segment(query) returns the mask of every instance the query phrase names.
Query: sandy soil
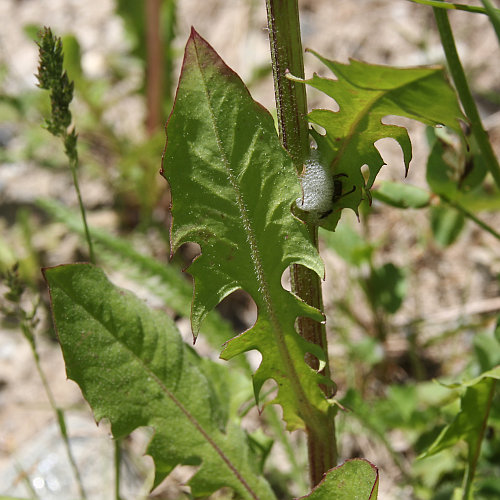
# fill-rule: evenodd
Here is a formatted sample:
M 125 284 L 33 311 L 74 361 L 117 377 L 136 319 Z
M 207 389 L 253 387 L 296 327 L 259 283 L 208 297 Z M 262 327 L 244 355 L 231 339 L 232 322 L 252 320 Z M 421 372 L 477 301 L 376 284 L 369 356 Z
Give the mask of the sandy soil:
M 421 317 L 427 320 L 422 330 L 422 339 L 429 339 L 440 330 L 474 314 L 500 310 L 498 276 L 500 272 L 500 253 L 498 241 L 469 223 L 459 241 L 446 250 L 421 242 L 429 236 L 427 215 L 423 212 L 402 213 L 397 210 L 383 209 L 371 218 L 370 229 L 373 240 L 384 241 L 376 263 L 393 262 L 410 270 L 409 296 L 392 323 L 400 328 Z M 350 57 L 374 63 L 404 66 L 442 64 L 443 55 L 430 10 L 403 0 L 301 0 L 303 43 L 329 58 L 347 62 Z M 23 471 L 39 481 L 37 493 L 41 499 L 65 499 L 70 485 L 61 483 L 51 488 L 47 479 L 60 477 L 57 463 L 47 463 L 47 445 L 62 452 L 54 426 L 54 419 L 38 377 L 28 344 L 19 332 L 0 328 L 0 494 L 29 495 L 23 480 Z M 81 43 L 83 70 L 88 77 L 94 79 L 106 78 L 108 61 L 127 52 L 129 45 L 122 20 L 114 14 L 114 2 L 110 0 L 1 0 L 0 19 L 7 20 L 0 29 L 0 65 L 5 73 L 0 87 L 6 94 L 19 95 L 34 88 L 38 49 L 23 30 L 27 25 L 50 26 L 58 34 L 73 33 Z M 253 0 L 180 0 L 178 8 L 178 24 L 175 45 L 181 54 L 191 26 L 195 27 L 246 81 L 254 69 L 267 63 L 269 57 L 264 2 Z M 75 383 L 66 380 L 63 361 L 56 343 L 40 334 L 39 345 L 42 364 L 59 405 L 69 410 L 69 432 L 76 447 L 86 439 L 93 443 L 90 457 L 87 445 L 80 446 L 78 460 L 82 463 L 92 462 L 92 456 L 111 457 L 112 447 L 107 426 L 96 427 Z M 11 208 L 19 209 L 39 196 L 52 196 L 73 204 L 69 177 L 40 168 L 33 160 L 23 159 L 17 162 L 0 164 L 0 230 L 13 230 Z M 450 14 L 463 61 L 475 92 L 499 91 L 500 71 L 497 40 L 485 16 L 454 12 Z M 120 134 L 140 128 L 145 114 L 144 103 L 136 95 L 117 101 L 105 118 Z M 367 457 L 380 464 L 382 475 L 380 498 L 385 500 L 411 498 L 411 492 L 398 490 L 395 485 L 399 475 L 390 458 L 362 442 L 366 447 Z M 324 286 L 326 308 L 331 307 L 349 285 L 346 267 L 337 256 L 326 251 L 327 279 Z M 124 486 L 123 498 L 139 498 L 143 489 L 140 477 L 149 462 L 134 453 L 145 437 L 137 436 L 131 445 L 126 464 L 129 478 Z M 419 124 L 410 124 L 415 152 L 407 182 L 425 187 L 426 144 Z M 92 500 L 111 498 L 111 491 L 103 489 L 102 483 L 112 484 L 111 460 L 103 459 L 96 471 L 90 467 L 84 478 Z M 400 180 L 404 174 L 400 150 L 389 140 L 379 145 L 387 165 L 380 178 Z M 77 237 L 67 236 L 63 247 L 49 248 L 46 264 L 55 264 L 73 258 L 78 242 Z M 500 115 L 491 106 L 481 109 L 496 150 L 500 152 Z M 89 206 L 98 206 L 109 194 L 91 175 L 83 180 Z M 7 149 L 22 149 L 25 142 L 17 126 L 12 126 L 0 115 L 0 129 L 8 138 Z M 273 107 L 272 81 L 268 77 L 251 88 L 254 98 L 269 108 Z M 449 373 L 460 373 L 463 341 L 448 345 Z M 163 498 L 178 498 L 178 489 L 187 476 L 185 469 L 175 473 L 164 488 Z M 395 327 L 388 340 L 388 349 L 397 354 L 406 348 L 406 341 Z M 313 55 L 305 55 L 306 74 L 322 70 Z M 500 226 L 500 213 L 483 213 L 483 219 L 498 230 Z M 105 226 L 117 224 L 113 214 L 105 211 L 95 219 Z M 318 93 L 310 93 L 311 108 L 329 105 Z M 53 228 L 38 244 L 41 249 L 60 229 Z M 332 343 L 331 354 L 334 359 L 344 353 Z M 441 360 L 441 352 L 430 349 L 428 355 Z M 343 449 L 348 452 L 353 443 L 346 442 Z M 470 335 L 462 340 L 470 347 Z M 125 91 L 117 82 L 117 92 Z M 155 297 L 145 296 L 155 305 Z M 61 465 L 64 474 L 71 474 Z

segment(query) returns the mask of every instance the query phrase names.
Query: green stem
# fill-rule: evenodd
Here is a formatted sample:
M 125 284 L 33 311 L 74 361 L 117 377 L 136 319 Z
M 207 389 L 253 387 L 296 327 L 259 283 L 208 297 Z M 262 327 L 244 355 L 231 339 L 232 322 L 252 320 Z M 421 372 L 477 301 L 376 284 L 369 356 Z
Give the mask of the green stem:
M 483 4 L 493 26 L 499 42 L 500 42 L 500 11 L 494 7 L 490 0 L 481 0 Z
M 475 449 L 469 450 L 469 458 L 467 467 L 465 473 L 462 500 L 473 500 L 473 483 L 482 444 L 487 425 L 488 418 L 490 413 L 493 397 L 495 393 L 496 383 L 496 379 L 491 379 L 491 385 L 488 397 L 487 409 L 485 412 L 482 424 L 476 443 L 477 443 Z
M 449 21 L 448 16 L 445 10 L 438 8 L 433 8 L 434 13 L 442 44 L 453 80 L 465 112 L 470 122 L 472 132 L 476 140 L 487 165 L 498 187 L 500 188 L 500 166 L 492 148 L 488 135 L 484 129 L 461 63 L 458 55 Z
M 387 339 L 387 327 L 383 312 L 377 304 L 377 294 L 380 293 L 378 289 L 373 289 L 373 286 L 369 278 L 363 279 L 363 277 L 360 281 L 361 286 L 366 296 L 373 318 L 372 322 L 377 340 L 384 344 Z M 372 259 L 369 260 L 370 276 L 374 276 L 376 272 L 376 269 Z
M 22 482 L 29 491 L 30 495 L 30 500 L 38 500 L 39 496 L 34 489 L 27 471 L 25 471 L 19 463 L 15 462 L 14 467 L 16 470 L 18 478 L 22 478 Z
M 484 222 L 478 218 L 472 213 L 462 206 L 456 202 L 451 200 L 444 195 L 440 195 L 441 200 L 454 208 L 459 211 L 465 216 L 474 222 L 480 227 L 493 236 L 500 241 L 500 234 L 491 227 Z
M 120 493 L 120 479 L 121 457 L 121 439 L 116 439 L 113 441 L 114 445 L 114 473 L 115 483 L 114 481 L 115 487 L 115 500 L 121 500 Z
M 70 158 L 70 166 L 73 182 L 77 196 L 80 212 L 84 228 L 85 236 L 87 242 L 89 253 L 89 259 L 91 263 L 95 263 L 95 258 L 92 241 L 86 217 L 86 213 L 81 194 L 77 173 L 78 161 L 77 157 L 74 159 Z
M 40 359 L 36 346 L 34 335 L 26 321 L 23 321 L 21 325 L 21 329 L 31 348 L 35 363 L 36 368 L 47 396 L 50 405 L 56 416 L 61 436 L 65 446 L 69 462 L 75 477 L 80 497 L 85 500 L 87 498 L 83 487 L 83 483 L 77 465 L 70 447 L 69 439 L 65 422 L 64 411 L 57 406 L 55 399 L 45 374 L 41 366 Z
M 162 78 L 163 46 L 160 33 L 161 13 L 161 8 L 162 0 L 147 0 L 145 3 L 146 33 L 146 94 L 147 108 L 146 127 L 150 136 L 154 134 L 161 126 L 162 90 Z
M 284 147 L 290 154 L 298 172 L 302 171 L 304 161 L 309 155 L 310 148 L 307 115 L 307 103 L 304 85 L 290 80 L 286 76 L 288 72 L 300 78 L 304 78 L 303 52 L 300 31 L 298 4 L 297 0 L 266 0 L 267 13 L 279 131 L 281 141 Z M 328 419 L 327 428 L 319 429 L 307 426 L 308 442 L 309 472 L 311 485 L 315 486 L 323 477 L 324 473 L 337 464 L 337 457 L 334 416 Z M 317 274 L 304 266 L 293 265 L 291 269 L 292 290 L 307 303 L 323 311 L 321 280 Z M 308 318 L 298 318 L 298 332 L 307 340 L 320 346 L 328 357 L 326 333 L 325 326 Z M 318 247 L 318 235 L 317 226 L 307 225 L 313 243 Z M 311 367 L 318 369 L 318 360 L 312 357 L 306 360 Z M 327 377 L 331 377 L 328 361 L 322 373 Z M 324 387 L 325 394 L 329 397 L 334 395 Z
M 409 2 L 435 7 L 440 9 L 453 10 L 460 10 L 473 13 L 488 14 L 484 8 L 462 4 L 458 4 L 446 2 L 444 2 L 441 0 L 408 0 Z M 497 11 L 499 9 L 494 9 Z
M 278 122 L 278 127 L 281 141 L 284 147 L 290 154 L 299 172 L 301 171 L 304 161 L 309 156 L 309 135 L 307 117 L 307 104 L 305 86 L 285 78 L 288 72 L 299 78 L 304 78 L 303 50 L 301 41 L 297 0 L 266 0 L 269 34 Z

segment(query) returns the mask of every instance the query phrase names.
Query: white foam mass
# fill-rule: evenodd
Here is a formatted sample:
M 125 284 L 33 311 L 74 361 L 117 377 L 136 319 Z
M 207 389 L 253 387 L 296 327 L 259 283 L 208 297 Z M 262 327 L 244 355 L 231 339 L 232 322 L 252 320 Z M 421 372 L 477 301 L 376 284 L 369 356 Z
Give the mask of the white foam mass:
M 310 212 L 325 212 L 331 209 L 334 189 L 333 177 L 329 171 L 328 167 L 320 163 L 314 150 L 310 159 L 305 162 L 305 171 L 301 178 L 303 197 L 296 200 L 297 206 L 302 210 Z

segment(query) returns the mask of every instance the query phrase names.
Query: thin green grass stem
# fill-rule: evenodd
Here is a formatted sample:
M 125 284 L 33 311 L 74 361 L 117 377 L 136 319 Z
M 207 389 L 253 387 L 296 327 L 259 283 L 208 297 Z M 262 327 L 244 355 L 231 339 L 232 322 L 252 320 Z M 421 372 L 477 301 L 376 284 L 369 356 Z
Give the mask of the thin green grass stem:
M 15 461 L 14 466 L 18 475 L 18 477 L 22 478 L 23 483 L 29 491 L 30 493 L 30 499 L 34 500 L 38 500 L 40 498 L 39 497 L 32 485 L 27 471 L 25 471 L 21 465 Z
M 270 405 L 266 409 L 267 420 L 273 429 L 277 438 L 282 445 L 289 460 L 292 470 L 294 480 L 301 491 L 307 491 L 307 482 L 305 479 L 303 466 L 299 465 L 297 458 L 297 450 L 292 447 L 291 443 L 286 434 L 281 421 L 274 407 Z
M 77 173 L 78 167 L 78 155 L 77 144 L 78 136 L 74 126 L 71 126 L 72 120 L 72 115 L 69 107 L 73 99 L 74 91 L 74 82 L 70 81 L 67 73 L 64 69 L 64 58 L 62 42 L 61 38 L 54 36 L 50 28 L 46 28 L 40 33 L 39 50 L 39 64 L 37 78 L 39 87 L 50 92 L 51 114 L 45 121 L 45 126 L 51 134 L 62 139 L 65 154 L 68 159 L 73 181 L 77 196 L 89 250 L 89 258 L 91 262 L 95 263 L 94 253 L 79 185 Z
M 475 6 L 469 6 L 469 5 L 444 2 L 441 0 L 406 0 L 415 3 L 425 5 L 446 10 L 459 10 L 473 13 L 477 13 L 487 15 L 487 11 L 483 8 Z M 499 12 L 499 9 L 493 9 Z
M 120 493 L 120 486 L 121 464 L 121 452 L 122 454 L 121 445 L 121 439 L 116 439 L 113 441 L 114 445 L 114 476 L 115 496 L 115 500 L 121 500 Z
M 34 358 L 36 368 L 43 386 L 51 407 L 56 416 L 60 432 L 66 451 L 70 465 L 76 480 L 76 482 L 80 497 L 85 500 L 87 499 L 83 485 L 82 479 L 71 449 L 65 421 L 64 411 L 58 407 L 51 389 L 46 376 L 41 366 L 40 359 L 36 346 L 34 335 L 26 321 L 23 321 L 21 326 L 23 334 L 28 341 Z
M 433 10 L 440 36 L 442 45 L 445 53 L 450 72 L 466 115 L 470 121 L 471 128 L 487 166 L 493 177 L 497 186 L 500 188 L 500 166 L 492 148 L 488 135 L 484 129 L 461 63 L 458 54 L 447 13 L 443 9 L 437 8 L 433 8 Z
M 441 200 L 443 201 L 460 212 L 466 217 L 471 220 L 484 230 L 493 236 L 500 241 L 500 234 L 496 231 L 490 226 L 478 218 L 472 213 L 458 203 L 449 199 L 449 198 L 444 195 L 440 195 Z
M 494 7 L 490 0 L 481 0 L 483 4 L 488 15 L 496 33 L 498 40 L 500 44 L 500 11 Z
M 464 477 L 464 483 L 462 496 L 462 500 L 473 500 L 473 484 L 478 461 L 479 459 L 482 442 L 484 437 L 495 391 L 497 381 L 495 379 L 491 379 L 490 384 L 491 384 L 489 393 L 487 410 L 484 415 L 479 435 L 477 437 L 475 449 L 469 451 L 469 458 Z
M 77 173 L 77 160 L 73 160 L 69 157 L 70 163 L 70 167 L 72 175 L 74 187 L 76 192 L 77 197 L 80 211 L 84 228 L 85 236 L 87 242 L 89 254 L 89 258 L 90 262 L 95 264 L 95 257 L 92 240 L 87 222 L 85 206 L 84 207 L 83 200 L 81 194 Z

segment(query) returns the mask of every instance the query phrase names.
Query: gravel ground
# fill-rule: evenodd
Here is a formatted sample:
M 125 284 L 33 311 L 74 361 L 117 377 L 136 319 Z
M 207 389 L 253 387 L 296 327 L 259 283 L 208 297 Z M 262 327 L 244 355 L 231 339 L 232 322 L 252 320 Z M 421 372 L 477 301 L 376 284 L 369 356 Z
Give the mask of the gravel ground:
M 383 242 L 377 263 L 393 262 L 412 271 L 408 298 L 393 320 L 400 328 L 418 317 L 427 319 L 421 335 L 428 340 L 446 325 L 480 312 L 500 310 L 497 276 L 500 272 L 499 242 L 470 223 L 457 243 L 446 249 L 421 243 L 422 235 L 429 237 L 428 221 L 426 213 L 385 209 L 370 219 L 372 239 Z M 352 57 L 374 63 L 404 66 L 438 64 L 443 57 L 430 10 L 403 0 L 302 0 L 302 42 L 328 58 L 346 62 Z M 69 498 L 66 484 L 53 482 L 71 473 L 59 471 L 56 457 L 61 451 L 53 418 L 26 341 L 13 330 L 0 330 L 0 495 L 29 495 L 25 488 L 22 471 L 39 480 L 37 492 L 41 499 Z M 34 88 L 38 51 L 23 29 L 28 25 L 49 26 L 58 34 L 73 33 L 82 45 L 82 67 L 87 77 L 96 80 L 108 77 L 108 61 L 126 53 L 129 46 L 122 20 L 114 14 L 115 6 L 112 0 L 0 0 L 0 19 L 7 20 L 0 29 L 0 50 L 1 88 L 9 95 L 19 95 Z M 264 2 L 248 0 L 180 0 L 175 48 L 181 53 L 192 24 L 209 41 L 229 65 L 248 81 L 254 69 L 269 61 Z M 58 403 L 69 410 L 69 430 L 80 463 L 93 462 L 87 446 L 78 446 L 86 439 L 92 441 L 91 452 L 101 450 L 101 457 L 111 457 L 112 446 L 106 424 L 96 427 L 76 385 L 66 380 L 60 351 L 55 343 L 41 336 L 39 342 L 42 364 Z M 32 203 L 38 196 L 49 196 L 74 205 L 68 176 L 42 168 L 32 159 L 0 164 L 0 230 L 10 229 L 17 210 Z M 497 91 L 500 74 L 497 39 L 484 16 L 453 12 L 451 17 L 462 58 L 476 92 Z M 118 83 L 114 91 L 114 105 L 105 118 L 118 133 L 127 134 L 140 128 L 145 115 L 144 103 L 138 96 L 115 98 L 138 78 L 132 74 L 128 83 Z M 380 456 L 380 450 L 370 450 L 370 443 L 357 443 L 365 446 L 368 458 L 381 465 L 382 475 L 380 498 L 385 500 L 411 498 L 411 492 L 396 490 L 397 473 L 389 457 Z M 326 251 L 327 278 L 324 287 L 327 308 L 340 298 L 349 282 L 342 260 Z M 425 187 L 426 146 L 421 125 L 410 123 L 414 153 L 407 182 Z M 102 466 L 88 468 L 84 478 L 92 500 L 111 498 L 112 493 L 103 489 L 102 484 L 112 484 L 110 461 L 102 460 Z M 50 249 L 51 238 L 58 240 L 56 227 L 37 244 L 48 252 L 46 265 L 72 259 L 79 241 L 76 237 L 66 236 L 63 244 Z M 139 478 L 150 462 L 147 457 L 140 459 L 131 451 L 126 463 L 128 482 L 124 485 L 123 498 L 140 498 L 142 486 Z M 380 178 L 399 180 L 403 177 L 402 154 L 391 140 L 381 141 L 380 148 L 387 163 Z M 84 176 L 83 187 L 89 207 L 97 206 L 111 194 L 90 175 Z M 0 115 L 0 128 L 10 150 L 21 150 L 26 143 L 18 128 Z M 490 106 L 481 109 L 495 148 L 500 153 L 500 114 Z M 268 77 L 252 87 L 252 96 L 266 107 L 273 108 L 272 82 Z M 163 498 L 175 498 L 190 469 L 179 468 L 163 487 Z M 448 345 L 449 373 L 460 373 L 463 342 L 457 341 Z M 388 349 L 396 354 L 406 348 L 406 341 L 396 332 L 388 338 Z M 103 211 L 92 215 L 97 223 L 110 228 L 117 222 L 111 213 Z M 482 218 L 495 229 L 500 229 L 500 213 L 483 213 Z M 314 57 L 308 54 L 305 59 L 307 75 L 322 70 Z M 328 106 L 319 93 L 310 93 L 310 107 Z M 131 440 L 130 448 L 135 451 L 145 438 L 140 433 Z M 331 347 L 333 358 L 344 355 L 342 349 Z M 441 360 L 442 352 L 430 350 L 429 355 Z M 145 294 L 146 299 L 155 305 L 155 298 Z M 355 446 L 347 441 L 343 449 Z M 463 339 L 470 346 L 471 338 Z

